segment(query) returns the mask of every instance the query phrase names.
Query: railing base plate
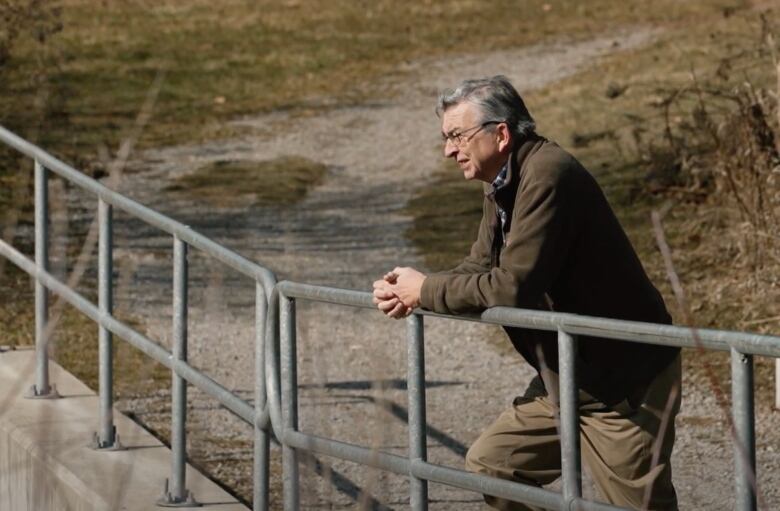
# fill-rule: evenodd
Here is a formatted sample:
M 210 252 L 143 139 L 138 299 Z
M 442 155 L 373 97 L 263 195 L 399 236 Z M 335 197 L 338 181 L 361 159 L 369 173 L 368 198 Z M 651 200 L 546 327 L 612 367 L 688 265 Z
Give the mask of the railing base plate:
M 169 480 L 165 479 L 165 486 L 163 496 L 156 501 L 156 505 L 159 507 L 174 508 L 201 507 L 203 505 L 196 501 L 194 495 L 188 490 L 184 489 L 184 498 L 174 498 L 168 490 L 169 486 Z
M 123 445 L 121 443 L 119 436 L 116 432 L 115 427 L 114 428 L 113 438 L 114 436 L 114 442 L 110 444 L 101 441 L 97 432 L 94 432 L 92 440 L 88 446 L 89 447 L 94 450 L 101 451 L 123 451 L 128 449 Z
M 62 397 L 58 392 L 55 385 L 51 384 L 48 390 L 49 391 L 41 392 L 37 389 L 36 385 L 32 385 L 24 397 L 28 399 L 58 399 Z
M 186 499 L 182 500 L 176 500 L 171 497 L 170 494 L 164 496 L 157 500 L 156 507 L 175 508 L 202 507 L 201 503 L 197 502 L 189 491 L 185 494 L 187 495 Z

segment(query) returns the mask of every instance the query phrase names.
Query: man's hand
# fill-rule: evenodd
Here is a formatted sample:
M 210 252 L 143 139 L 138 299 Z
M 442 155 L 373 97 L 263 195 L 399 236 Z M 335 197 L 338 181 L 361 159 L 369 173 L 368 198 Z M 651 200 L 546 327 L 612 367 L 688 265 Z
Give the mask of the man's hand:
M 413 312 L 411 308 L 406 307 L 391 289 L 391 284 L 386 280 L 387 276 L 384 279 L 375 281 L 373 285 L 374 289 L 373 294 L 373 303 L 377 305 L 378 309 L 391 318 L 399 319 L 407 316 Z
M 385 275 L 382 280 L 374 281 L 374 296 L 373 301 L 381 311 L 390 317 L 399 318 L 408 316 L 413 310 L 420 305 L 420 294 L 422 285 L 427 275 L 409 267 L 397 267 Z
M 411 267 L 397 267 L 387 274 L 392 281 L 390 289 L 401 301 L 403 305 L 409 308 L 414 308 L 419 307 L 421 290 L 423 283 L 427 276 Z

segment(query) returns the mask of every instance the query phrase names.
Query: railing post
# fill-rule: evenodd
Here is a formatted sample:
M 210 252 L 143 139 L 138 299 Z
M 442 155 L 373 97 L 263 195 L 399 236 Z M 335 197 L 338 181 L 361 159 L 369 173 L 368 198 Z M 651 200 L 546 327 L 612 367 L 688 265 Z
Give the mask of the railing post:
M 253 511 L 267 511 L 269 507 L 269 460 L 270 438 L 269 432 L 261 428 L 258 422 L 266 405 L 265 364 L 265 338 L 268 304 L 262 283 L 256 281 L 255 310 L 255 386 L 254 390 L 255 410 L 254 437 L 254 452 Z
M 741 353 L 731 348 L 732 396 L 733 418 L 736 432 L 735 445 L 735 469 L 736 509 L 740 511 L 754 511 L 757 505 L 756 490 L 757 478 L 755 468 L 754 400 L 753 389 L 753 356 Z
M 423 316 L 412 314 L 407 320 L 407 332 L 408 336 L 407 353 L 408 374 L 407 379 L 409 416 L 409 458 L 412 463 L 416 460 L 427 461 L 427 433 L 425 389 L 424 336 Z M 414 511 L 428 511 L 428 488 L 427 481 L 410 474 L 410 508 Z
M 563 510 L 569 510 L 572 502 L 582 496 L 581 475 L 580 442 L 578 404 L 578 387 L 576 369 L 577 347 L 577 338 L 560 329 L 558 333 L 559 369 L 559 398 L 562 475 L 562 487 L 564 499 Z
M 281 365 L 283 374 L 282 385 L 282 411 L 285 430 L 297 431 L 298 426 L 296 329 L 295 300 L 282 296 L 280 300 L 280 337 Z M 284 507 L 285 511 L 297 511 L 299 507 L 299 468 L 297 451 L 292 447 L 285 445 L 282 437 L 283 488 Z
M 35 332 L 36 354 L 36 374 L 35 383 L 27 394 L 28 398 L 55 398 L 59 397 L 54 386 L 50 385 L 48 363 L 48 346 L 51 335 L 48 313 L 49 304 L 48 289 L 36 278 L 35 289 Z M 41 163 L 36 160 L 34 166 L 34 208 L 35 230 L 35 260 L 37 268 L 44 271 L 49 271 L 48 234 L 49 230 L 48 183 L 48 171 Z
M 166 481 L 163 496 L 156 502 L 159 507 L 190 507 L 199 505 L 192 494 L 186 489 L 186 423 L 187 389 L 185 380 L 172 370 L 171 438 L 172 464 L 171 479 Z M 182 361 L 187 361 L 188 277 L 187 243 L 174 236 L 173 265 L 173 328 L 172 359 Z
M 113 421 L 113 370 L 112 366 L 113 352 L 112 333 L 100 324 L 99 329 L 99 431 L 95 433 L 92 445 L 94 449 L 118 450 L 122 449 Z M 112 206 L 99 198 L 98 207 L 99 237 L 98 248 L 98 296 L 99 308 L 102 314 L 110 316 L 113 312 L 113 264 L 112 259 L 113 243 Z

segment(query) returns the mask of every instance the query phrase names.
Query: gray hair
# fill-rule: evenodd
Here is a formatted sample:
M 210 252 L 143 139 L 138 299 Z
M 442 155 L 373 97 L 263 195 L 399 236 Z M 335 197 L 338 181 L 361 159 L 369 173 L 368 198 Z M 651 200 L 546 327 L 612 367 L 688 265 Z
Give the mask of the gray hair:
M 439 116 L 451 107 L 467 101 L 477 106 L 481 114 L 480 122 L 499 121 L 506 122 L 514 136 L 521 140 L 535 131 L 536 126 L 521 97 L 517 91 L 505 76 L 499 75 L 487 78 L 463 80 L 455 89 L 446 89 L 440 94 L 435 112 Z

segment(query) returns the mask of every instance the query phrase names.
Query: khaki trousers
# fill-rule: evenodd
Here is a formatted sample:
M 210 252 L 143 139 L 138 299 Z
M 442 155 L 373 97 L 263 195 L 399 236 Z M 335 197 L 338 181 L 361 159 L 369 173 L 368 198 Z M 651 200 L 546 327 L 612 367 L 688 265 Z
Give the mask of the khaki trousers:
M 580 433 L 582 457 L 603 497 L 611 504 L 637 509 L 662 510 L 677 510 L 676 494 L 673 486 L 670 460 L 675 436 L 674 419 L 680 407 L 681 364 L 679 355 L 633 403 L 627 400 L 610 407 L 592 399 L 580 399 Z M 466 470 L 538 486 L 550 483 L 561 475 L 560 439 L 557 427 L 557 407 L 536 378 L 524 396 L 516 398 L 512 407 L 502 413 L 494 423 L 486 429 L 468 451 L 466 458 Z M 486 502 L 497 509 L 508 510 L 535 511 L 539 508 L 486 495 Z M 658 459 L 653 465 L 654 451 Z M 648 497 L 650 502 L 643 508 Z

